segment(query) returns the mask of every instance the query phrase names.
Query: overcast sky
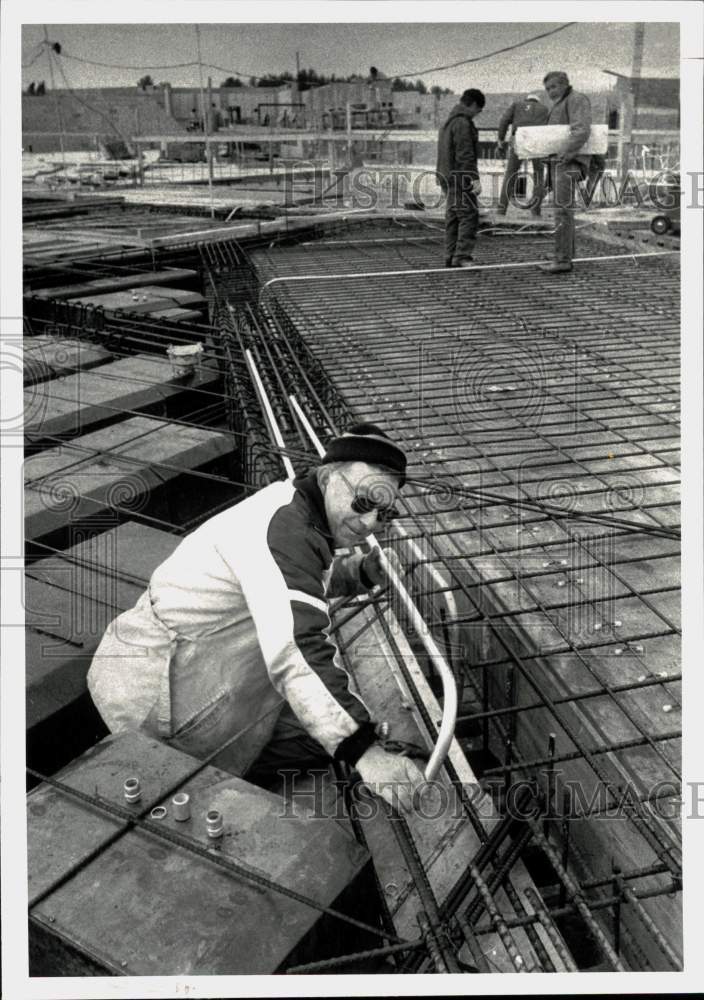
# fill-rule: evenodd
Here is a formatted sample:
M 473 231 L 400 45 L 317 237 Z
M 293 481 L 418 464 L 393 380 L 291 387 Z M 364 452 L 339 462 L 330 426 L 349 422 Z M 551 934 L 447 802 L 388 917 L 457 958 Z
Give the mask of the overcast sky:
M 437 24 L 207 24 L 201 26 L 202 61 L 222 67 L 203 70 L 218 86 L 227 75 L 250 76 L 295 69 L 298 50 L 302 67 L 328 74 L 366 73 L 373 64 L 389 76 L 410 73 L 488 53 L 558 27 L 554 23 L 455 23 Z M 65 54 L 60 60 L 64 75 L 57 71 L 56 86 L 87 87 L 133 85 L 144 72 L 176 86 L 198 85 L 198 65 L 161 69 L 166 64 L 191 63 L 197 59 L 195 28 L 190 24 L 82 25 L 48 25 L 50 41 L 59 41 Z M 600 72 L 605 68 L 629 74 L 632 55 L 634 24 L 616 23 L 579 24 L 510 52 L 468 66 L 421 74 L 427 85 L 439 84 L 459 92 L 472 85 L 489 92 L 539 89 L 545 71 L 556 68 L 566 69 L 576 87 L 591 90 L 612 86 L 614 78 Z M 679 76 L 679 25 L 647 24 L 642 74 L 657 76 Z M 23 85 L 43 79 L 50 85 L 47 57 L 38 47 L 44 36 L 42 25 L 30 25 L 23 28 Z M 77 61 L 68 56 L 139 67 L 135 69 L 102 68 Z

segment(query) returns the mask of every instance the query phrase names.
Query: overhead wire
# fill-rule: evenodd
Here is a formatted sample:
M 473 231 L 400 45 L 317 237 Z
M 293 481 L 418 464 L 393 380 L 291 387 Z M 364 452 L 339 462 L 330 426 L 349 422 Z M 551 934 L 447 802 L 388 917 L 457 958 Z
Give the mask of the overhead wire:
M 145 65 L 123 64 L 118 64 L 94 60 L 84 57 L 74 56 L 63 49 L 61 56 L 74 61 L 107 68 L 136 70 L 135 71 L 152 69 L 157 70 L 183 68 L 190 68 L 198 65 L 197 60 L 173 64 L 149 64 Z
M 447 70 L 481 61 L 525 46 L 558 33 L 572 26 L 578 22 L 567 22 L 557 27 L 492 51 L 450 63 L 421 69 L 396 73 L 392 75 L 392 79 L 404 79 Z M 194 60 L 171 64 L 150 64 L 144 65 L 111 63 L 73 55 L 62 49 L 61 55 L 69 60 L 107 68 L 136 70 L 158 70 L 191 68 L 198 65 L 198 60 Z M 226 67 L 204 61 L 202 65 L 239 77 L 260 80 L 264 77 L 256 73 Z
M 69 60 L 105 68 L 120 69 L 127 69 L 137 71 L 175 69 L 198 67 L 198 59 L 186 62 L 173 64 L 156 64 L 138 65 L 110 63 L 72 55 L 64 50 L 60 54 Z M 252 79 L 263 79 L 261 75 L 250 72 L 221 66 L 202 60 L 201 65 L 211 69 L 216 69 L 234 76 Z
M 490 52 L 451 63 L 392 75 L 399 79 L 442 71 L 481 61 L 506 52 L 511 51 L 560 32 L 578 22 L 568 22 L 550 30 Z
M 26 63 L 22 62 L 22 68 L 26 69 L 32 66 L 42 54 L 44 50 L 44 45 L 47 44 L 43 41 L 36 46 L 35 45 L 34 54 L 30 60 Z
M 89 110 L 99 115 L 108 125 L 111 130 L 115 133 L 128 145 L 130 141 L 129 137 L 125 135 L 113 119 L 98 107 L 91 104 L 86 100 L 78 95 L 75 90 L 71 85 L 66 75 L 64 68 L 58 58 L 57 60 L 57 67 L 64 81 L 66 88 L 74 99 Z M 49 58 L 52 59 L 53 53 L 49 48 Z

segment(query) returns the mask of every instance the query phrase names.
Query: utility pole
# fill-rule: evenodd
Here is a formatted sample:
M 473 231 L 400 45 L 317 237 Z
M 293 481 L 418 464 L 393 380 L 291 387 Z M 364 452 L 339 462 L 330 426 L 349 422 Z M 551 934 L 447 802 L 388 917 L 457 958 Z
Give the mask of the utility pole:
M 139 114 L 139 108 L 138 104 L 135 108 L 135 136 L 137 156 L 138 180 L 139 187 L 144 187 L 144 165 L 142 149 L 140 138 L 141 130 Z
M 639 103 L 640 87 L 640 81 L 642 70 L 645 24 L 640 22 L 634 24 L 633 48 L 630 78 L 628 84 L 622 108 L 623 112 L 621 134 L 619 145 L 619 163 L 622 180 L 626 175 L 629 167 L 632 141 L 632 133 L 636 109 Z
M 292 103 L 298 103 L 300 90 L 299 89 L 300 59 L 300 53 L 296 50 L 296 71 L 295 78 L 291 90 L 291 99 Z
M 633 82 L 633 87 L 635 99 L 635 105 L 637 108 L 639 101 L 640 81 L 642 70 L 644 43 L 645 23 L 640 22 L 635 24 L 634 37 L 634 46 L 631 75 Z
M 212 96 L 212 77 L 209 75 L 207 79 L 207 104 L 208 126 L 208 132 L 212 134 L 215 130 Z
M 203 84 L 203 71 L 201 54 L 200 35 L 199 25 L 196 23 L 195 28 L 197 48 L 201 112 L 205 141 L 206 157 L 208 165 L 208 183 L 209 189 L 210 211 L 211 218 L 214 218 L 213 186 L 212 169 L 212 152 L 210 146 L 209 138 L 208 117 L 206 113 L 204 89 Z
M 215 114 L 213 110 L 212 93 L 212 77 L 209 75 L 207 79 L 208 123 L 207 134 L 212 135 L 216 131 Z M 212 193 L 214 169 L 213 165 L 214 159 L 214 148 L 212 142 L 208 142 L 206 148 L 206 153 L 210 188 Z
M 64 171 L 66 167 L 64 141 L 64 128 L 59 99 L 55 85 L 53 65 L 53 60 L 51 44 L 48 33 L 48 27 L 44 25 L 44 32 L 48 63 L 51 87 L 53 91 L 58 123 L 60 131 L 59 136 L 62 165 Z

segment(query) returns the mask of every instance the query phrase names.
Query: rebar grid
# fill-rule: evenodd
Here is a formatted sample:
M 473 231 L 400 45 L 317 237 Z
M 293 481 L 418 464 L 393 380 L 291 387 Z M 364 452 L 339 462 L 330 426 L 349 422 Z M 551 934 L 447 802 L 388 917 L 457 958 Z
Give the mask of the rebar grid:
M 544 682 L 531 675 L 531 668 L 554 655 L 554 645 L 529 652 L 500 640 L 495 645 L 503 654 L 460 665 L 478 699 L 482 697 L 478 671 L 486 678 L 490 669 L 505 668 L 526 681 L 537 698 L 527 705 L 511 704 L 468 714 L 474 720 L 488 723 L 497 734 L 498 745 L 508 748 L 506 763 L 483 773 L 508 778 L 519 768 L 533 768 L 536 764 L 585 759 L 596 774 L 605 779 L 597 758 L 627 747 L 644 747 L 673 772 L 672 761 L 660 753 L 660 744 L 672 740 L 677 735 L 676 729 L 664 733 L 648 733 L 625 701 L 634 691 L 660 688 L 663 682 L 653 676 L 640 682 L 611 684 L 586 659 L 617 647 L 611 635 L 596 639 L 593 633 L 585 644 L 576 642 L 561 614 L 572 603 L 557 599 L 553 591 L 530 589 L 544 585 L 553 586 L 564 571 L 527 570 L 520 564 L 525 552 L 538 561 L 553 561 L 566 544 L 574 543 L 580 556 L 579 571 L 596 568 L 609 574 L 622 588 L 623 594 L 607 595 L 612 618 L 624 614 L 617 602 L 635 599 L 645 604 L 657 624 L 619 641 L 622 648 L 630 643 L 635 648 L 651 638 L 670 639 L 678 630 L 668 609 L 643 602 L 643 588 L 622 580 L 623 566 L 649 562 L 652 557 L 647 553 L 618 560 L 619 572 L 614 572 L 615 559 L 588 549 L 602 537 L 618 544 L 630 533 L 612 526 L 602 533 L 578 535 L 560 520 L 534 513 L 527 518 L 519 500 L 535 495 L 516 455 L 516 442 L 525 450 L 539 437 L 543 450 L 539 455 L 549 469 L 551 480 L 568 479 L 576 471 L 593 485 L 579 491 L 579 499 L 592 497 L 596 515 L 603 509 L 603 493 L 612 495 L 609 508 L 628 512 L 629 518 L 641 519 L 644 529 L 630 538 L 647 546 L 656 544 L 647 533 L 647 524 L 668 528 L 673 522 L 667 495 L 652 494 L 635 506 L 629 498 L 623 507 L 615 507 L 619 494 L 599 467 L 605 460 L 603 442 L 580 444 L 580 434 L 611 434 L 608 444 L 618 458 L 635 459 L 626 470 L 641 474 L 654 469 L 670 470 L 674 425 L 671 414 L 678 379 L 674 359 L 664 374 L 662 364 L 656 377 L 645 362 L 639 329 L 632 354 L 625 359 L 607 338 L 592 337 L 586 350 L 579 349 L 577 364 L 588 373 L 589 394 L 580 393 L 578 407 L 561 373 L 565 360 L 551 358 L 545 349 L 546 342 L 553 351 L 570 343 L 564 333 L 545 332 L 547 326 L 514 323 L 506 333 L 517 298 L 525 300 L 525 280 L 510 280 L 513 284 L 509 298 L 497 299 L 507 275 L 489 271 L 480 279 L 482 298 L 470 296 L 458 283 L 442 287 L 443 275 L 428 276 L 419 294 L 394 279 L 371 280 L 364 291 L 327 282 L 322 299 L 302 282 L 293 290 L 280 286 L 261 311 L 219 312 L 217 348 L 229 378 L 226 403 L 244 400 L 241 435 L 253 435 L 265 449 L 256 404 L 241 363 L 245 343 L 255 351 L 265 384 L 288 435 L 289 454 L 307 457 L 299 427 L 286 400 L 289 391 L 304 397 L 307 411 L 324 434 L 355 412 L 367 419 L 378 419 L 404 447 L 421 453 L 414 465 L 435 486 L 435 492 L 467 479 L 467 455 L 485 478 L 497 477 L 489 485 L 512 490 L 511 496 L 492 500 L 476 497 L 449 510 L 430 509 L 418 488 L 407 502 L 407 522 L 414 538 L 427 546 L 428 557 L 415 566 L 422 584 L 413 590 L 430 604 L 442 592 L 423 581 L 423 567 L 433 565 L 445 573 L 449 589 L 466 599 L 469 621 L 482 622 L 494 635 L 504 626 L 522 625 L 521 616 L 537 610 L 558 631 L 564 650 L 574 656 L 598 688 L 552 698 Z M 426 358 L 423 371 L 432 389 L 432 405 L 421 399 L 415 412 L 406 401 L 419 393 L 422 383 L 415 358 L 407 362 L 407 344 L 424 348 L 423 323 L 433 322 L 432 351 L 453 350 L 452 321 L 445 315 L 450 295 L 454 317 L 471 308 L 495 309 L 495 321 L 463 340 L 479 357 L 499 363 L 491 371 L 492 384 L 500 387 L 478 393 L 483 406 L 494 405 L 492 416 L 472 417 L 460 430 L 457 425 L 457 406 L 448 406 L 438 396 L 447 389 L 453 366 L 443 359 L 433 367 Z M 516 917 L 497 911 L 493 895 L 510 869 L 512 852 L 488 856 L 495 878 L 486 883 L 476 862 L 467 869 L 492 922 L 491 931 L 499 929 L 509 955 L 515 944 L 509 930 L 536 922 L 551 924 L 561 908 L 539 907 L 535 914 L 526 913 L 519 899 L 510 900 Z M 609 741 L 593 747 L 584 746 L 561 709 L 605 695 L 640 734 L 632 740 Z M 516 743 L 517 720 L 533 710 L 546 708 L 574 749 L 552 752 L 545 759 L 528 756 Z M 389 243 L 343 250 L 342 259 L 334 257 L 339 251 L 330 245 L 324 251 L 325 260 L 331 261 L 329 274 L 354 269 L 388 269 Z M 521 394 L 511 383 L 525 380 L 525 364 L 521 353 L 542 348 L 546 403 L 540 408 L 539 435 L 530 409 L 535 392 Z M 562 907 L 563 912 L 578 910 L 591 930 L 591 913 L 626 900 L 626 890 L 606 901 L 583 901 L 581 893 L 602 884 L 600 878 L 576 884 L 561 865 L 557 875 L 573 902 Z M 216 281 L 216 304 L 222 306 L 233 268 L 247 271 L 247 259 L 226 249 L 209 254 L 206 266 L 221 272 Z M 638 871 L 656 875 L 677 871 L 677 859 L 671 858 L 672 843 L 647 823 L 646 841 L 665 858 L 661 863 L 637 868 L 622 878 L 639 878 Z M 641 900 L 672 890 L 669 885 L 646 893 L 630 893 L 627 902 L 657 942 L 659 930 Z M 417 268 L 416 255 L 434 253 L 432 242 L 438 237 L 412 238 L 400 248 L 399 260 Z M 496 601 L 506 598 L 496 587 L 513 580 L 530 601 L 526 607 L 496 607 Z M 169 336 L 158 324 L 132 326 L 129 317 L 118 335 L 148 333 L 156 346 Z M 658 379 L 671 377 L 672 388 L 662 410 L 647 409 L 661 404 L 651 398 L 658 388 Z M 617 391 L 602 389 L 609 364 L 619 367 Z M 309 248 L 265 252 L 287 261 L 308 253 Z M 481 579 L 486 567 L 475 565 L 477 558 L 488 555 L 498 578 Z M 614 969 L 622 966 L 609 941 L 599 943 Z M 432 461 L 452 461 L 453 444 L 457 460 L 465 464 L 456 471 L 440 467 Z M 517 529 L 537 529 L 540 538 L 531 535 L 527 546 L 517 537 Z M 636 648 L 629 649 L 628 663 L 647 669 Z M 251 288 L 252 274 L 236 275 L 234 287 Z M 678 479 L 668 471 L 654 489 L 673 486 Z M 616 425 L 630 413 L 649 422 Z M 465 572 L 468 560 L 462 548 L 471 537 L 471 572 Z M 572 431 L 563 431 L 564 415 L 573 416 L 575 425 Z M 522 251 L 520 237 L 509 242 L 518 260 Z M 645 331 L 646 349 L 659 344 L 655 336 Z M 530 305 L 538 314 L 545 303 L 537 295 Z M 652 429 L 666 429 L 673 436 L 657 439 Z M 676 326 L 662 316 L 664 329 L 672 336 Z M 675 586 L 650 590 L 652 594 L 674 593 Z M 427 619 L 439 632 L 442 624 L 437 614 Z M 360 613 L 348 603 L 346 622 Z M 423 301 L 434 297 L 434 307 L 424 310 Z M 575 322 L 570 308 L 562 318 L 565 322 Z M 458 905 L 466 902 L 466 892 L 458 893 Z M 508 252 L 491 247 L 497 258 Z M 519 348 L 501 345 L 503 337 Z M 362 379 L 359 372 L 360 363 L 367 368 Z M 318 274 L 322 260 L 313 260 Z M 380 312 L 369 320 L 370 308 Z M 594 596 L 580 593 L 586 603 Z M 664 683 L 675 683 L 677 672 Z M 652 303 L 650 320 L 658 311 Z M 587 327 L 593 314 L 586 310 Z M 334 620 L 337 633 L 342 618 Z M 497 431 L 498 418 L 506 423 Z M 266 447 L 270 459 L 277 453 Z M 378 606 L 377 620 L 384 621 Z
M 393 828 L 411 870 L 423 911 L 419 918 L 426 942 L 426 946 L 432 958 L 436 971 L 460 971 L 453 955 L 446 930 L 439 920 L 439 914 L 432 890 L 417 853 L 410 830 L 397 814 L 394 814 Z M 480 840 L 484 839 L 485 834 L 470 804 L 466 800 L 462 786 L 454 775 L 453 783 L 458 791 L 469 816 L 480 835 Z M 521 971 L 526 971 L 522 958 L 506 932 L 504 936 L 508 943 L 516 967 Z M 286 390 L 282 379 L 277 369 L 276 374 L 279 387 L 283 390 L 283 398 L 287 399 Z M 478 872 L 475 872 L 476 880 L 486 897 L 488 892 Z M 335 964 L 349 962 L 355 956 L 341 956 Z M 265 341 L 264 345 L 269 361 L 272 361 L 272 353 Z M 308 380 L 304 375 L 303 381 L 310 387 Z M 432 724 L 426 718 L 426 723 L 430 729 Z M 252 319 L 256 329 L 256 318 L 252 315 Z M 381 622 L 385 628 L 386 624 L 382 617 Z M 278 359 L 286 361 L 285 356 Z M 388 636 L 389 640 L 393 643 L 393 638 Z M 279 412 L 279 417 L 285 416 Z
M 584 748 L 579 748 L 579 752 L 578 755 L 584 754 Z M 647 734 L 643 734 L 643 740 L 647 742 L 648 740 Z M 511 768 L 507 768 L 508 771 Z
M 501 923 L 501 929 L 503 932 L 503 940 L 509 944 L 509 952 L 516 967 L 522 971 L 526 971 L 522 957 L 510 939 L 508 933 Z M 479 885 L 483 898 L 487 898 L 489 892 L 477 870 L 473 868 L 472 873 L 474 882 Z M 381 616 L 380 621 L 387 634 L 387 639 L 393 649 L 394 646 L 394 640 L 387 627 L 385 620 Z M 421 872 L 417 863 L 414 867 L 416 872 L 414 879 L 417 885 L 422 884 L 424 880 L 421 876 Z M 475 825 L 477 821 L 473 814 L 473 810 L 470 804 L 464 803 L 471 820 L 473 818 Z M 432 731 L 432 723 L 426 713 L 425 723 L 429 732 Z M 397 656 L 399 666 L 403 669 L 404 665 L 402 659 Z M 423 715 L 423 707 L 420 703 L 418 707 Z M 460 785 L 459 790 L 461 796 L 463 791 Z M 509 865 L 504 870 L 504 877 L 508 869 Z M 409 850 L 412 843 L 409 836 Z M 495 887 L 501 883 L 496 882 Z M 455 779 L 453 783 L 457 787 Z M 480 840 L 485 839 L 480 836 Z M 508 885 L 506 889 L 508 894 Z M 423 894 L 421 892 L 421 899 Z
M 476 954 L 474 935 L 458 906 L 467 886 L 457 890 L 439 906 L 414 840 L 410 825 L 390 806 L 386 811 L 412 881 L 395 898 L 395 908 L 397 912 L 412 891 L 420 907 L 419 922 L 422 916 L 425 937 L 431 958 L 424 961 L 422 956 L 411 955 L 404 962 L 401 972 L 428 971 L 423 967 L 429 960 L 435 972 L 453 971 L 447 964 L 453 962 L 450 925 L 451 920 L 455 920 L 476 961 L 481 956 Z M 492 864 L 496 870 L 488 884 L 476 863 L 468 871 L 470 886 L 476 889 L 483 900 L 490 899 L 489 910 L 497 915 L 497 929 L 516 972 L 539 971 L 533 963 L 528 964 L 509 931 L 504 925 L 491 895 L 492 889 L 504 888 L 517 913 L 523 912 L 517 894 L 511 894 L 507 877 L 521 850 L 514 850 L 510 860 L 500 872 L 497 866 L 497 848 L 515 824 L 511 817 L 503 821 L 488 834 L 476 807 L 459 778 L 451 761 L 446 759 L 444 767 L 466 818 L 471 824 L 480 845 L 477 858 L 482 867 Z M 414 691 L 414 684 L 379 601 L 374 599 L 363 606 L 373 612 L 371 620 L 381 629 L 410 691 Z M 416 698 L 416 707 L 427 733 L 434 736 L 434 725 L 427 707 L 420 698 Z M 347 652 L 352 644 L 349 640 L 342 652 L 343 661 L 348 672 L 355 673 Z M 540 941 L 537 948 L 530 932 L 528 936 L 539 960 L 544 951 Z
M 457 458 L 464 457 L 468 450 L 483 462 L 482 470 L 500 477 L 500 482 L 518 484 L 505 474 L 510 470 L 505 463 L 496 462 L 502 440 L 508 445 L 505 454 L 515 456 L 516 438 L 522 438 L 526 443 L 539 439 L 556 473 L 566 462 L 573 475 L 575 469 L 590 482 L 590 489 L 582 491 L 597 499 L 597 512 L 603 508 L 604 492 L 610 488 L 608 479 L 599 478 L 595 489 L 594 483 L 601 465 L 608 469 L 613 454 L 606 457 L 603 450 L 626 446 L 626 458 L 634 457 L 637 464 L 625 467 L 630 471 L 640 473 L 661 468 L 665 471 L 664 485 L 673 486 L 678 480 L 670 460 L 673 444 L 674 421 L 667 415 L 673 409 L 677 378 L 675 340 L 664 366 L 658 359 L 657 366 L 645 360 L 665 334 L 676 335 L 676 323 L 667 324 L 668 312 L 676 314 L 674 271 L 672 263 L 659 260 L 656 269 L 651 261 L 627 264 L 609 262 L 609 273 L 599 277 L 613 286 L 617 285 L 624 267 L 637 268 L 638 282 L 633 281 L 629 289 L 633 303 L 624 315 L 633 321 L 626 330 L 635 328 L 633 338 L 625 337 L 629 344 L 630 354 L 624 359 L 622 350 L 618 358 L 619 380 L 606 386 L 613 372 L 603 370 L 611 364 L 621 345 L 616 334 L 595 339 L 588 326 L 594 327 L 595 321 L 590 317 L 585 336 L 583 314 L 593 317 L 594 286 L 579 287 L 579 295 L 589 300 L 589 309 L 576 310 L 580 325 L 574 324 L 570 302 L 559 319 L 571 325 L 558 336 L 548 335 L 547 341 L 553 349 L 580 328 L 579 360 L 583 368 L 589 362 L 589 397 L 580 391 L 579 405 L 575 407 L 573 397 L 559 393 L 550 380 L 565 362 L 559 358 L 548 371 L 544 396 L 554 402 L 548 416 L 557 424 L 550 434 L 541 421 L 522 419 L 521 406 L 525 407 L 525 397 L 510 395 L 510 404 L 504 405 L 499 393 L 492 398 L 485 392 L 481 401 L 486 412 L 489 398 L 494 405 L 493 419 L 495 428 L 497 415 L 512 421 L 503 433 L 485 430 L 486 419 L 472 419 L 462 431 L 448 425 L 448 407 L 438 403 L 438 397 L 447 387 L 450 366 L 445 362 L 430 370 L 431 377 L 440 374 L 444 382 L 430 381 L 434 405 L 430 407 L 425 399 L 418 407 L 422 421 L 415 421 L 413 407 L 408 405 L 409 398 L 420 393 L 419 379 L 414 385 L 408 378 L 408 368 L 417 375 L 418 367 L 416 360 L 408 361 L 409 349 L 423 343 L 419 331 L 424 321 L 434 324 L 429 349 L 436 358 L 438 351 L 447 350 L 454 318 L 471 304 L 474 309 L 481 297 L 495 293 L 500 284 L 494 271 L 471 285 L 475 277 L 469 273 L 464 293 L 456 294 L 458 286 L 443 288 L 443 275 L 433 275 L 433 283 L 419 279 L 416 283 L 387 278 L 377 288 L 372 277 L 362 292 L 359 283 L 346 287 L 344 278 L 337 285 L 326 283 L 324 300 L 318 299 L 315 284 L 279 285 L 276 290 L 276 300 L 263 303 L 282 334 L 283 326 L 291 340 L 303 331 L 307 349 L 323 362 L 351 411 L 382 424 L 405 447 L 419 451 L 419 443 L 424 440 L 426 451 L 420 455 L 420 467 L 428 469 L 431 449 L 443 448 L 440 459 L 447 457 L 448 431 L 456 442 Z M 429 542 L 429 563 L 447 569 L 452 588 L 465 592 L 467 588 L 448 565 L 445 553 L 436 551 L 438 543 L 453 530 L 465 540 L 470 530 L 490 540 L 484 551 L 490 553 L 503 568 L 508 579 L 515 578 L 521 590 L 527 590 L 531 597 L 529 608 L 538 608 L 557 629 L 564 644 L 599 685 L 593 696 L 605 694 L 639 735 L 633 740 L 607 740 L 603 746 L 585 747 L 580 740 L 573 741 L 575 751 L 567 751 L 570 759 L 585 758 L 601 780 L 608 778 L 595 759 L 603 754 L 613 758 L 616 748 L 646 747 L 670 773 L 677 773 L 677 768 L 658 745 L 678 737 L 677 728 L 654 734 L 649 732 L 653 720 L 635 716 L 626 696 L 641 687 L 656 688 L 659 680 L 644 678 L 633 683 L 608 684 L 586 660 L 590 650 L 601 647 L 623 651 L 627 647 L 630 660 L 643 667 L 643 660 L 636 654 L 643 651 L 643 641 L 650 636 L 675 636 L 679 629 L 660 599 L 659 607 L 642 595 L 645 588 L 630 585 L 614 567 L 615 559 L 603 559 L 571 531 L 555 533 L 555 525 L 551 525 L 552 537 L 531 546 L 533 554 L 551 559 L 547 546 L 555 548 L 575 539 L 580 551 L 587 550 L 591 565 L 606 570 L 622 589 L 621 595 L 609 596 L 614 617 L 623 614 L 624 598 L 645 607 L 661 625 L 651 629 L 630 629 L 626 638 L 621 631 L 617 640 L 581 643 L 575 642 L 560 622 L 559 611 L 572 602 L 536 599 L 522 575 L 516 576 L 514 567 L 505 564 L 500 543 L 496 544 L 491 526 L 484 527 L 463 504 L 458 511 L 465 523 L 463 528 L 446 528 L 447 517 L 440 513 L 435 518 L 435 529 L 430 535 L 418 510 L 409 512 L 417 529 L 415 537 Z M 493 306 L 496 318 L 483 337 L 472 336 L 471 345 L 473 350 L 478 346 L 486 355 L 490 347 L 498 357 L 497 373 L 490 373 L 498 384 L 501 378 L 525 381 L 515 356 L 510 353 L 510 344 L 516 342 L 536 346 L 536 336 L 526 336 L 526 323 L 516 323 L 510 315 L 511 308 L 515 309 L 518 291 L 524 297 L 526 293 L 525 274 L 511 276 L 512 294 Z M 538 694 L 538 700 L 525 707 L 513 705 L 506 712 L 485 710 L 486 721 L 495 722 L 502 713 L 514 720 L 522 713 L 538 706 L 547 706 L 564 733 L 563 719 L 558 709 L 560 705 L 569 705 L 573 699 L 564 695 L 555 702 L 546 696 L 546 690 L 521 668 L 526 651 L 522 649 L 516 663 L 516 652 L 509 649 L 498 662 L 512 663 Z M 667 527 L 672 521 L 675 494 L 653 494 L 653 488 L 645 487 L 651 494 L 651 503 L 640 497 L 635 505 L 629 497 L 622 509 L 634 512 L 645 528 L 639 539 L 649 544 L 646 523 Z M 668 859 L 670 870 L 677 870 L 679 861 L 672 856 L 673 842 L 658 825 L 653 829 L 651 815 L 644 824 L 641 817 L 633 817 L 654 852 Z M 481 616 L 498 622 L 512 619 L 518 623 L 524 610 L 506 609 Z M 331 248 L 327 248 L 331 274 L 350 269 L 349 260 L 339 261 Z M 515 740 L 511 738 L 509 762 L 494 772 L 512 773 L 522 756 L 516 757 Z M 619 408 L 625 408 L 626 414 L 635 403 L 636 431 L 630 427 L 634 420 L 626 416 L 619 427 Z M 505 346 L 506 338 L 497 338 L 493 346 L 488 337 L 509 325 L 509 347 Z M 607 441 L 593 444 L 579 435 L 598 433 L 609 436 Z M 580 425 L 566 433 L 563 426 L 565 411 Z M 509 509 L 505 517 L 513 522 L 508 528 L 522 527 L 522 519 Z M 440 298 L 452 295 L 453 321 L 447 318 L 447 305 Z M 676 592 L 675 585 L 651 590 L 662 599 L 664 594 Z M 660 450 L 660 439 L 656 436 L 660 428 L 666 430 L 665 449 Z M 624 561 L 648 563 L 647 547 L 637 558 Z M 622 534 L 615 531 L 606 531 L 602 538 L 619 540 Z M 431 465 L 429 471 L 436 481 L 442 481 L 442 473 Z M 478 579 L 472 584 L 477 591 L 482 588 L 481 573 L 477 572 Z M 501 742 L 507 742 L 507 732 L 502 726 L 498 735 Z M 645 270 L 648 294 L 643 293 L 641 278 Z M 423 313 L 429 298 L 434 302 L 430 314 Z M 364 248 L 365 254 L 381 251 L 375 246 Z M 553 754 L 552 758 L 535 758 L 539 762 L 562 759 Z M 289 251 L 289 260 L 301 254 L 301 250 Z M 555 316 L 555 310 L 546 312 L 543 295 L 543 315 Z M 550 519 L 538 520 L 543 532 Z M 654 320 L 658 323 L 658 334 L 650 332 Z M 453 470 L 444 474 L 446 478 L 459 478 Z M 662 385 L 669 378 L 673 389 L 663 389 Z M 530 307 L 537 312 L 541 303 L 533 301 Z M 587 700 L 578 692 L 574 702 Z M 364 260 L 363 268 L 370 272 L 369 260 Z M 286 273 L 294 273 L 295 267 L 288 264 Z M 400 353 L 396 341 L 404 346 L 405 353 Z M 387 258 L 392 251 L 386 246 L 383 251 Z M 381 266 L 386 270 L 390 268 L 386 258 Z M 585 272 L 597 265 L 582 265 Z M 320 262 L 315 261 L 315 271 L 319 274 Z M 639 352 L 631 350 L 631 343 L 639 347 Z M 624 490 L 613 489 L 616 498 Z M 432 440 L 442 434 L 441 444 Z M 565 398 L 571 406 L 560 406 Z M 260 254 L 253 254 L 255 266 Z M 679 677 L 677 671 L 667 683 Z M 384 382 L 394 386 L 384 390 Z M 655 391 L 661 394 L 655 398 L 650 398 Z M 589 601 L 589 594 L 579 597 Z M 623 330 L 623 310 L 620 323 Z M 627 761 L 621 765 L 629 769 Z M 666 330 L 662 329 L 665 316 Z
M 645 741 L 642 740 L 638 740 L 640 741 L 636 741 L 637 745 Z M 510 768 L 506 768 L 505 770 L 510 772 Z M 572 756 L 579 756 L 579 754 L 576 754 Z
M 261 250 L 256 252 L 256 266 L 262 283 L 280 275 L 297 276 L 315 273 L 333 275 L 352 271 L 423 270 L 444 265 L 444 229 L 436 224 L 416 225 L 371 226 L 360 223 L 349 238 L 340 240 L 321 239 L 300 244 L 292 258 L 285 248 Z M 481 241 L 482 229 L 488 229 L 491 224 L 485 221 L 480 227 L 476 259 L 478 263 L 487 264 L 524 261 L 531 255 L 548 256 L 554 237 L 547 226 L 528 235 L 505 227 L 503 238 Z M 585 238 L 580 241 L 580 251 L 595 256 L 605 252 L 620 252 L 591 239 Z M 624 247 L 622 253 L 629 254 L 628 249 Z

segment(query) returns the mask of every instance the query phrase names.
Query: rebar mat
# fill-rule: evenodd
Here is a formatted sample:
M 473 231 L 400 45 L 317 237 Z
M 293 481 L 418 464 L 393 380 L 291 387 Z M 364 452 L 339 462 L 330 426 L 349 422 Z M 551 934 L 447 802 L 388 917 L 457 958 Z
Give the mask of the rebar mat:
M 348 238 L 252 252 L 251 259 L 261 284 L 260 311 L 283 341 L 299 338 L 325 371 L 349 417 L 378 422 L 411 456 L 402 526 L 423 552 L 413 568 L 413 589 L 431 627 L 447 640 L 464 693 L 459 732 L 499 799 L 519 780 L 537 776 L 548 794 L 551 829 L 568 829 L 569 863 L 583 885 L 598 882 L 597 895 L 611 892 L 615 871 L 642 870 L 640 907 L 624 925 L 631 967 L 672 968 L 672 953 L 681 953 L 679 786 L 680 759 L 679 588 L 679 266 L 677 255 L 639 256 L 578 236 L 577 257 L 592 257 L 568 275 L 547 276 L 530 266 L 424 273 L 378 274 L 437 266 L 442 234 L 413 230 L 396 243 L 396 228 L 358 227 Z M 487 236 L 477 244 L 477 264 L 535 260 L 546 256 L 544 235 Z M 664 939 L 671 945 L 668 963 L 661 966 Z M 265 282 L 288 275 L 309 280 Z

